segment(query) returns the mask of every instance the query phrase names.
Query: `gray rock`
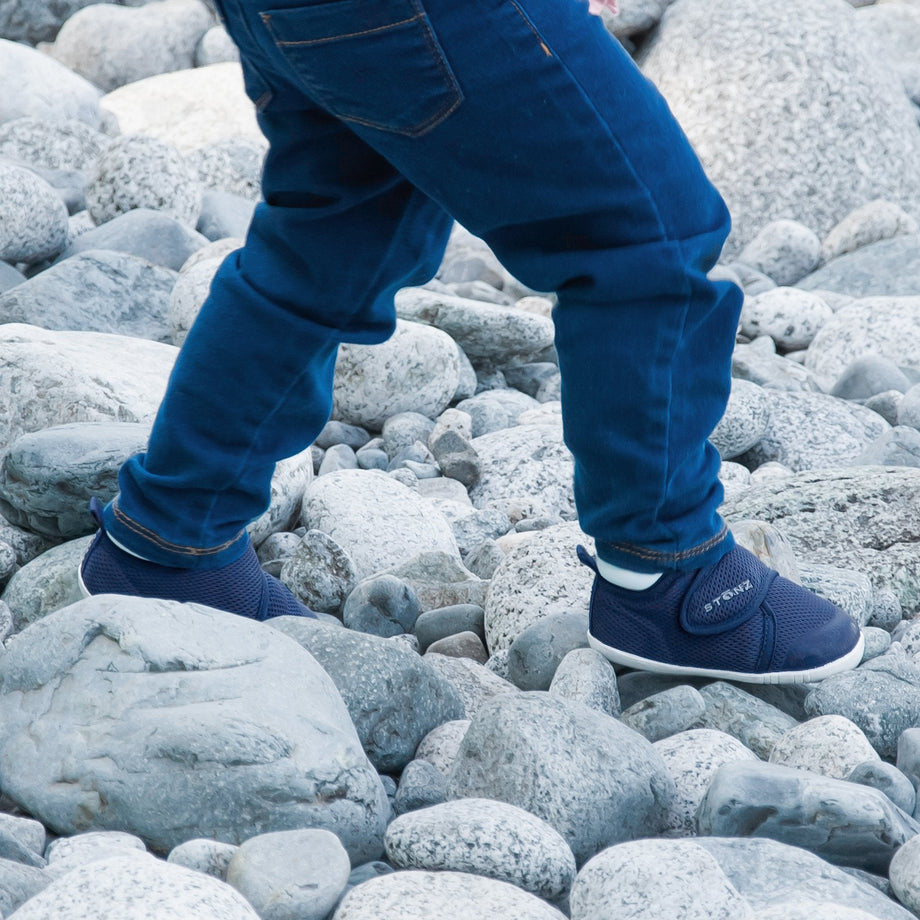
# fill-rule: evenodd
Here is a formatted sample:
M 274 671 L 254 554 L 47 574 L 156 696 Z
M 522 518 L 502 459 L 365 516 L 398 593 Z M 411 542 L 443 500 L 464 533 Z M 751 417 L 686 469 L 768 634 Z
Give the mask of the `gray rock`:
M 488 797 L 524 808 L 551 824 L 567 841 L 580 863 L 614 843 L 660 832 L 675 790 L 663 761 L 646 740 L 616 720 L 581 705 L 537 692 L 499 697 L 483 707 L 473 721 L 462 742 L 449 779 L 449 798 Z M 566 739 L 578 736 L 580 744 L 570 745 Z
M 405 288 L 396 295 L 397 314 L 404 319 L 430 324 L 446 332 L 457 342 L 472 361 L 483 361 L 498 364 L 523 363 L 533 358 L 554 342 L 554 327 L 551 319 L 510 307 L 452 296 L 422 288 Z
M 620 712 L 620 702 L 615 672 L 611 664 L 597 651 L 587 648 L 576 648 L 567 653 L 557 667 L 549 687 L 550 695 L 582 704 L 605 714 L 616 717 Z
M 54 840 L 49 844 L 45 855 L 54 874 L 60 875 L 79 867 L 115 857 L 128 856 L 147 852 L 144 842 L 135 835 L 118 831 L 96 831 L 76 834 L 70 837 L 61 837 Z
M 820 257 L 821 243 L 813 231 L 797 221 L 784 219 L 772 221 L 763 227 L 744 248 L 738 257 L 740 261 L 769 276 L 777 285 L 784 286 L 794 285 L 817 266 Z
M 257 835 L 243 842 L 231 859 L 227 871 L 227 882 L 240 892 L 257 912 L 260 920 L 325 920 L 347 884 L 351 869 L 349 856 L 335 835 L 323 829 L 298 829 Z
M 0 812 L 0 859 L 15 861 L 24 865 L 39 868 L 45 867 L 46 861 L 43 856 L 45 850 L 46 834 L 44 826 L 40 822 L 27 818 Z
M 920 235 L 915 232 L 872 243 L 850 253 L 839 256 L 799 282 L 799 286 L 805 290 L 824 289 L 844 293 L 857 298 L 867 298 L 881 296 L 914 295 L 920 280 Z
M 280 580 L 310 609 L 339 615 L 356 582 L 354 566 L 348 554 L 326 534 L 317 530 L 309 530 L 298 542 L 281 567 Z
M 304 492 L 302 515 L 303 526 L 325 532 L 349 554 L 354 564 L 356 576 L 361 579 L 404 564 L 423 551 L 438 551 L 459 559 L 459 553 L 450 526 L 442 515 L 413 491 L 378 472 L 345 470 L 329 474 L 315 480 Z
M 239 50 L 222 26 L 215 26 L 206 32 L 198 44 L 195 54 L 195 66 L 200 67 L 223 62 L 239 61 Z
M 155 905 L 158 916 L 193 916 L 209 920 L 256 920 L 259 916 L 241 895 L 228 885 L 206 875 L 142 854 L 112 858 L 79 867 L 55 880 L 16 911 L 16 920 L 48 920 L 69 915 L 96 916 L 117 916 L 126 920 L 140 920 L 150 916 L 151 905 Z
M 509 680 L 521 690 L 548 690 L 558 667 L 564 657 L 572 650 L 587 647 L 588 618 L 584 611 L 572 611 L 552 613 L 529 625 L 514 639 L 509 648 L 507 671 Z
M 298 520 L 304 492 L 313 477 L 311 451 L 308 449 L 276 463 L 270 486 L 270 500 L 268 509 L 247 527 L 252 542 L 257 546 L 272 533 L 292 530 Z
M 897 416 L 898 424 L 904 426 L 908 426 L 916 430 L 920 427 L 920 386 L 915 385 L 906 391 L 898 406 Z
M 381 431 L 386 452 L 392 458 L 405 449 L 411 447 L 418 441 L 426 445 L 436 423 L 426 415 L 416 412 L 406 411 L 396 413 L 388 418 L 383 424 Z
M 419 642 L 422 653 L 433 643 L 441 639 L 466 631 L 472 631 L 484 639 L 484 609 L 477 605 L 464 604 L 451 606 L 424 612 L 416 620 L 414 630 Z
M 201 38 L 213 22 L 207 6 L 199 0 L 162 0 L 134 8 L 107 4 L 96 4 L 79 10 L 64 22 L 50 51 L 54 58 L 105 91 L 161 73 L 193 68 L 195 50 Z M 143 48 L 143 54 L 138 54 L 138 48 Z
M 27 0 L 13 0 L 0 8 L 0 33 L 10 40 L 33 45 L 46 41 L 52 41 L 65 20 L 77 10 L 89 4 L 93 0 L 61 0 L 61 2 L 36 7 Z
M 149 431 L 146 425 L 113 421 L 55 426 L 22 436 L 11 444 L 0 462 L 0 511 L 9 522 L 49 536 L 68 539 L 94 532 L 96 528 L 88 512 L 89 501 L 94 495 L 105 503 L 117 493 L 117 472 L 124 461 L 145 448 Z
M 367 430 L 358 426 L 348 425 L 339 421 L 329 420 L 313 442 L 320 448 L 327 449 L 337 444 L 345 444 L 356 451 L 368 444 L 371 439 Z
M 874 355 L 869 355 L 856 359 L 844 369 L 831 390 L 831 395 L 841 398 L 865 400 L 884 392 L 894 390 L 904 393 L 910 386 L 910 382 L 904 373 L 892 362 Z
M 684 731 L 696 723 L 705 713 L 707 705 L 706 701 L 696 689 L 687 685 L 678 685 L 647 697 L 622 712 L 620 718 L 623 723 L 641 734 L 651 742 L 655 742 Z
M 853 722 L 839 715 L 828 715 L 815 717 L 786 731 L 776 742 L 769 756 L 769 762 L 839 779 L 847 779 L 858 764 L 880 759 L 863 732 Z
M 454 395 L 460 380 L 460 366 L 456 345 L 448 335 L 430 326 L 400 320 L 392 337 L 378 346 L 346 344 L 340 347 L 336 368 L 334 390 L 334 418 L 378 430 L 389 417 L 399 412 L 412 411 L 433 418 L 445 409 Z
M 848 781 L 875 788 L 882 792 L 899 808 L 907 814 L 913 814 L 916 802 L 916 793 L 913 785 L 909 778 L 895 766 L 876 758 L 856 765 L 847 778 Z
M 65 259 L 77 253 L 89 250 L 112 250 L 132 255 L 157 265 L 177 271 L 181 268 L 192 254 L 207 244 L 207 239 L 170 215 L 147 208 L 136 208 L 118 216 L 76 238 L 63 252 L 61 258 Z M 127 278 L 125 282 L 129 289 L 134 290 L 134 284 Z
M 163 342 L 169 340 L 166 316 L 170 294 L 177 278 L 174 272 L 131 254 L 102 250 L 89 250 L 70 257 L 0 296 L 0 319 L 6 323 L 33 323 L 48 329 L 111 333 Z
M 107 595 L 91 598 L 51 614 L 16 636 L 0 662 L 0 692 L 11 715 L 0 730 L 0 780 L 6 795 L 59 834 L 88 829 L 121 829 L 139 834 L 154 848 L 168 850 L 196 834 L 236 844 L 256 833 L 308 825 L 333 830 L 356 860 L 377 857 L 388 806 L 379 779 L 365 756 L 346 709 L 331 679 L 297 643 L 262 624 L 197 605 Z M 60 779 L 74 773 L 80 776 L 79 789 Z M 212 782 L 217 769 L 222 782 Z
M 521 391 L 541 402 L 545 400 L 538 398 L 541 393 L 545 395 L 550 387 L 557 382 L 560 377 L 559 370 L 556 364 L 551 362 L 537 362 L 504 367 L 502 371 L 509 386 Z
M 903 393 L 896 390 L 888 390 L 867 399 L 864 403 L 866 407 L 877 413 L 893 426 L 897 426 L 897 420 L 898 408 L 903 397 Z
M 505 555 L 504 551 L 497 544 L 494 539 L 485 539 L 470 550 L 464 559 L 465 566 L 474 574 L 483 579 L 491 579 Z
M 11 262 L 38 263 L 58 255 L 66 246 L 68 231 L 67 210 L 55 190 L 31 170 L 7 161 L 0 161 L 0 260 Z
M 719 472 L 719 478 L 722 485 L 725 499 L 736 497 L 741 494 L 749 487 L 751 480 L 751 475 L 747 468 L 738 463 L 730 461 L 722 461 Z
M 890 633 L 884 629 L 871 626 L 862 627 L 862 632 L 865 643 L 864 648 L 863 661 L 867 661 L 885 653 L 890 647 L 892 642 Z
M 868 577 L 862 573 L 824 564 L 808 563 L 801 567 L 801 584 L 815 593 L 829 600 L 845 611 L 862 626 L 866 626 L 872 614 L 874 599 L 874 591 Z
M 443 655 L 448 657 L 467 658 L 484 665 L 488 661 L 489 656 L 481 637 L 474 632 L 468 631 L 459 633 L 437 640 L 430 645 L 428 650 L 433 654 Z
M 95 222 L 101 224 L 135 208 L 147 208 L 165 213 L 192 228 L 196 226 L 201 203 L 201 188 L 179 152 L 174 146 L 150 136 L 126 135 L 113 140 L 97 160 L 96 169 L 86 188 L 87 209 Z
M 760 757 L 767 759 L 774 745 L 784 733 L 797 724 L 796 720 L 776 707 L 729 683 L 718 681 L 700 688 L 700 692 L 706 702 L 706 709 L 698 723 L 698 727 L 714 729 L 724 732 L 736 738 Z
M 214 277 L 224 260 L 225 254 L 217 243 L 198 251 L 196 259 L 187 261 L 180 272 L 170 292 L 166 316 L 169 332 L 169 340 L 178 346 L 183 344 L 188 333 L 209 294 Z
M 485 904 L 490 914 L 497 917 L 513 917 L 517 920 L 564 920 L 564 915 L 541 899 L 507 883 L 463 872 L 399 871 L 371 879 L 352 889 L 343 900 L 331 920 L 379 920 L 383 917 L 397 916 L 402 920 L 429 920 L 434 917 L 449 917 L 453 920 L 481 920 Z
M 755 909 L 762 910 L 776 904 L 788 907 L 824 900 L 861 909 L 880 920 L 910 920 L 911 914 L 868 883 L 800 848 L 765 839 L 730 839 L 699 837 L 694 842 L 712 854 L 737 890 Z
M 392 574 L 408 583 L 417 594 L 422 610 L 429 610 L 459 604 L 473 604 L 484 607 L 486 594 L 490 583 L 477 577 L 467 570 L 453 554 L 441 551 L 421 552 L 408 561 L 389 570 L 388 574 Z
M 594 575 L 590 569 L 579 563 L 575 550 L 579 542 L 592 549 L 592 543 L 573 522 L 535 533 L 527 542 L 508 553 L 493 574 L 485 609 L 485 628 L 488 646 L 491 652 L 507 648 L 528 626 L 553 613 L 586 610 Z
M 519 416 L 530 410 L 539 409 L 541 404 L 525 394 L 513 389 L 499 389 L 485 391 L 458 403 L 458 409 L 469 415 L 472 421 L 472 436 L 476 438 L 514 426 Z
M 52 875 L 40 869 L 24 865 L 15 861 L 0 859 L 0 909 L 5 917 L 11 916 L 16 909 L 43 890 L 52 880 Z
M 359 583 L 348 595 L 342 611 L 343 620 L 349 629 L 382 637 L 389 637 L 412 632 L 420 612 L 419 600 L 410 585 L 392 575 L 384 574 L 367 579 Z
M 875 42 L 879 52 L 884 54 L 886 62 L 890 64 L 902 79 L 905 90 L 914 103 L 920 105 L 920 65 L 916 57 L 916 49 L 920 44 L 920 11 L 908 3 L 889 5 L 884 8 L 863 9 L 857 18 L 858 25 L 866 37 Z
M 227 868 L 233 856 L 238 850 L 237 846 L 207 839 L 198 838 L 187 841 L 173 848 L 167 856 L 167 862 L 176 864 L 216 878 L 222 881 L 226 881 Z
M 299 642 L 329 674 L 341 694 L 367 755 L 381 772 L 399 771 L 411 760 L 421 740 L 438 725 L 463 716 L 463 707 L 453 687 L 416 654 L 385 640 L 337 628 L 303 618 L 283 617 L 271 621 L 271 625 Z
M 711 435 L 710 439 L 724 459 L 738 456 L 755 445 L 767 431 L 770 414 L 770 400 L 761 387 L 737 378 L 732 381 L 731 393 L 725 412 Z
M 447 779 L 452 768 L 457 752 L 465 734 L 471 723 L 467 718 L 445 722 L 431 730 L 422 740 L 416 750 L 415 759 L 424 761 L 435 767 Z
M 786 352 L 808 347 L 823 324 L 833 315 L 833 311 L 819 295 L 791 287 L 778 287 L 745 300 L 741 318 L 741 331 L 751 338 L 761 335 L 769 335 L 776 343 L 777 347 Z
M 575 859 L 566 841 L 547 823 L 529 812 L 510 804 L 477 798 L 465 798 L 404 815 L 393 821 L 387 829 L 385 844 L 388 860 L 398 868 L 458 871 L 511 883 L 548 901 L 556 901 L 566 895 L 575 877 Z
M 900 205 L 917 217 L 920 176 L 903 166 L 920 158 L 920 145 L 915 114 L 896 76 L 878 59 L 874 49 L 861 39 L 854 14 L 837 0 L 821 0 L 803 9 L 732 0 L 685 0 L 671 6 L 639 59 L 645 74 L 656 83 L 688 135 L 715 185 L 723 192 L 733 217 L 734 234 L 727 251 L 729 257 L 771 219 L 792 218 L 822 236 L 856 207 L 880 197 Z M 847 137 L 850 143 L 828 147 L 828 137 Z M 706 68 L 694 70 L 701 48 L 705 48 Z M 712 31 L 712 22 L 720 22 L 718 33 Z
M 915 914 L 920 910 L 920 838 L 915 837 L 904 844 L 895 855 L 890 864 L 889 875 L 892 888 L 898 899 L 910 910 Z
M 765 564 L 787 579 L 796 583 L 802 583 L 800 570 L 792 547 L 781 531 L 769 523 L 753 520 L 732 521 L 730 527 L 731 533 L 737 544 L 745 548 Z
M 757 761 L 757 755 L 735 738 L 723 732 L 707 729 L 691 729 L 670 736 L 654 743 L 654 747 L 663 759 L 676 788 L 668 813 L 664 835 L 671 837 L 695 836 L 697 815 L 700 804 L 716 771 L 727 763 Z
M 518 692 L 512 683 L 503 677 L 496 674 L 478 662 L 465 658 L 457 658 L 435 653 L 429 650 L 423 659 L 439 674 L 452 685 L 463 703 L 465 717 L 471 719 L 475 717 L 483 706 L 497 696 L 514 695 Z
M 920 825 L 896 807 L 884 794 L 873 788 L 772 764 L 758 763 L 737 763 L 724 766 L 715 774 L 700 808 L 698 819 L 700 834 L 716 836 L 763 836 L 810 850 L 828 861 L 876 872 L 885 872 L 892 856 L 899 846 L 920 832 Z
M 0 262 L 0 295 L 22 283 L 26 280 L 24 275 L 6 262 Z
M 888 428 L 887 423 L 875 413 L 861 406 L 816 393 L 784 392 L 770 390 L 770 418 L 766 433 L 755 446 L 743 455 L 741 462 L 753 468 L 767 462 L 777 461 L 796 471 L 839 465 L 854 461 L 870 444 Z
M 916 220 L 897 205 L 878 198 L 854 210 L 831 229 L 822 244 L 821 253 L 822 262 L 827 263 L 839 256 L 849 253 L 868 245 L 904 234 L 916 234 L 920 229 Z
M 89 82 L 41 52 L 4 38 L 0 40 L 0 84 L 18 87 L 15 93 L 6 94 L 0 105 L 0 124 L 27 115 L 50 123 L 73 118 L 96 128 L 103 117 L 99 107 L 100 91 Z M 28 9 L 30 16 L 34 14 L 35 8 L 31 3 Z M 0 16 L 4 16 L 8 8 L 5 4 Z M 48 93 L 48 87 L 54 87 L 54 93 Z
M 447 777 L 434 765 L 424 760 L 414 759 L 407 764 L 400 776 L 399 784 L 394 800 L 394 810 L 397 816 L 443 803 L 446 799 Z M 417 866 L 418 869 L 426 866 Z
M 875 591 L 872 613 L 869 622 L 870 626 L 880 628 L 890 632 L 901 622 L 902 612 L 900 603 L 896 595 L 891 590 L 883 589 Z
M 245 197 L 228 192 L 206 188 L 202 194 L 202 200 L 196 230 L 208 240 L 215 241 L 229 237 L 238 238 L 244 237 L 254 214 L 255 202 Z
M 0 124 L 0 156 L 20 161 L 32 167 L 42 167 L 53 170 L 76 170 L 82 173 L 89 171 L 110 140 L 107 136 L 84 122 L 74 119 L 56 120 L 50 123 L 37 117 L 25 116 Z
M 733 353 L 732 362 L 732 377 L 745 380 L 771 389 L 796 392 L 814 392 L 822 390 L 822 386 L 813 373 L 796 362 L 771 352 L 766 353 L 750 345 L 737 345 Z
M 909 727 L 902 732 L 898 738 L 895 764 L 898 770 L 907 777 L 915 789 L 920 785 L 920 730 L 914 727 Z
M 242 136 L 233 136 L 202 145 L 186 154 L 186 161 L 204 188 L 232 194 L 250 202 L 250 210 L 255 202 L 261 198 L 261 182 L 263 163 L 267 147 L 264 137 L 254 138 Z
M 571 893 L 572 920 L 601 920 L 612 917 L 635 920 L 645 917 L 678 917 L 684 920 L 753 920 L 754 914 L 749 904 L 741 897 L 712 856 L 694 842 L 681 840 L 640 840 L 612 846 L 589 861 L 579 873 Z
M 481 477 L 481 463 L 478 453 L 468 440 L 456 431 L 446 431 L 431 442 L 431 450 L 443 475 L 459 481 L 468 488 L 473 487 Z
M 721 512 L 728 521 L 753 518 L 777 522 L 804 564 L 824 563 L 867 574 L 875 588 L 894 591 L 908 616 L 920 609 L 920 586 L 912 572 L 920 533 L 916 525 L 920 512 L 920 479 L 915 469 L 885 469 L 877 467 L 857 467 L 845 469 L 808 472 L 751 487 L 744 495 L 725 504 Z
M 912 344 L 920 330 L 920 296 L 904 296 L 900 297 L 867 297 L 841 309 L 824 325 L 809 349 L 805 365 L 830 386 L 855 359 L 873 354 L 885 359 L 907 372 L 920 369 L 920 361 Z

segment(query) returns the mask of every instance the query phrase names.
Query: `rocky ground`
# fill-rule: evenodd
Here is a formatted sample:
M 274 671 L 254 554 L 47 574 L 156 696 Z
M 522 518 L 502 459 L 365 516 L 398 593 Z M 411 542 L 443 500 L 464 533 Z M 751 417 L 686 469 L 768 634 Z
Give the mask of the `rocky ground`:
M 75 569 L 91 535 L 88 498 L 112 496 L 118 464 L 142 447 L 172 363 L 222 257 L 238 245 L 255 205 L 263 147 L 228 39 L 201 0 L 87 6 L 85 0 L 6 0 L 0 13 L 0 333 L 0 635 L 0 916 L 26 920 L 84 917 L 130 920 L 381 920 L 385 918 L 682 918 L 884 920 L 920 916 L 920 273 L 920 2 L 766 4 L 752 0 L 625 0 L 608 24 L 665 94 L 734 212 L 735 227 L 717 271 L 745 288 L 731 402 L 713 438 L 724 460 L 725 513 L 738 539 L 783 573 L 844 606 L 866 631 L 866 660 L 853 672 L 793 689 L 682 681 L 615 670 L 584 642 L 590 572 L 578 563 L 570 458 L 562 441 L 549 295 L 524 289 L 481 243 L 458 227 L 435 282 L 398 295 L 399 330 L 381 347 L 344 346 L 337 369 L 335 416 L 310 450 L 278 465 L 270 511 L 251 526 L 261 562 L 324 617 L 257 624 L 205 608 L 108 596 L 78 601 Z

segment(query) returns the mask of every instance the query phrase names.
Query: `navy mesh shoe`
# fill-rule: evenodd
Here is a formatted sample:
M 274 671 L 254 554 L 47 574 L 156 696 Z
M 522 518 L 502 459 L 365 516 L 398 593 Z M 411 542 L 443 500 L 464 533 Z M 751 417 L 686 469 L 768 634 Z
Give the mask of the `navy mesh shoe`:
M 658 673 L 707 677 L 755 683 L 789 684 L 815 681 L 860 664 L 865 642 L 855 621 L 832 603 L 780 576 L 738 545 L 714 565 L 689 572 L 666 571 L 650 589 L 637 591 L 620 588 L 596 576 L 591 598 L 588 643 L 615 664 Z M 579 559 L 597 572 L 595 562 L 583 547 L 578 547 Z
M 80 586 L 86 595 L 117 594 L 199 603 L 260 621 L 283 615 L 289 615 L 315 618 L 316 614 L 297 600 L 283 584 L 263 571 L 251 543 L 240 559 L 225 566 L 211 570 L 195 571 L 152 563 L 127 553 L 114 544 L 103 529 L 98 502 L 94 499 L 90 507 L 99 529 L 83 559 L 79 571 Z

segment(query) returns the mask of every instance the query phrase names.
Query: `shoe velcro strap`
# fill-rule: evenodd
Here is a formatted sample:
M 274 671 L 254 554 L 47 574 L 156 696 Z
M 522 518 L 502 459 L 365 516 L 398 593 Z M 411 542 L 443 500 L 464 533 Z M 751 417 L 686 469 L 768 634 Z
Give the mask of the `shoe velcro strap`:
M 680 613 L 680 621 L 684 630 L 693 635 L 714 635 L 734 629 L 757 614 L 774 581 L 778 576 L 776 572 L 762 565 L 741 567 L 732 564 L 734 553 L 730 553 L 713 566 L 702 569 L 693 581 L 684 599 Z

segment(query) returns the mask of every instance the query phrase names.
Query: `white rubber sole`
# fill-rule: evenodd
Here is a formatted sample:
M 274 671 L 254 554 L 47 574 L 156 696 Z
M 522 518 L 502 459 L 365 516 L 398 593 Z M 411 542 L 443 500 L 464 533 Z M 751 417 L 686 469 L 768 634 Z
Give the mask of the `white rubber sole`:
M 667 675 L 710 678 L 750 683 L 784 685 L 816 682 L 830 676 L 856 667 L 863 659 L 865 640 L 862 634 L 852 650 L 840 658 L 813 669 L 798 671 L 755 673 L 688 667 L 660 662 L 624 652 L 606 645 L 589 634 L 588 639 L 589 645 L 613 663 L 638 670 Z

